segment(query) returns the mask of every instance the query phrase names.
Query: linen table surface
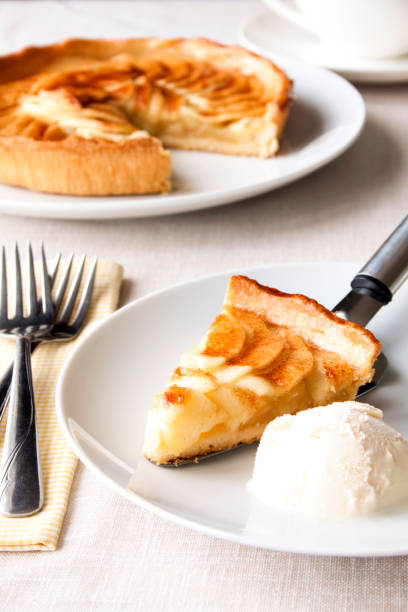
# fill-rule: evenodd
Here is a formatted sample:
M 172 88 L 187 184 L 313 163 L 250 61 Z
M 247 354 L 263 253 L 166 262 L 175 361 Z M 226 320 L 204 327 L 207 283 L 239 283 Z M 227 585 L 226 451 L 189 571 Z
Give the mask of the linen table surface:
M 408 558 L 361 559 L 331 558 L 273 552 L 231 543 L 185 529 L 159 518 L 119 497 L 80 464 L 76 473 L 59 546 L 55 552 L 0 553 L 0 609 L 9 611 L 78 610 L 215 611 L 359 611 L 406 610 L 408 606 Z M 49 254 L 85 251 L 123 265 L 125 273 L 121 297 L 122 305 L 155 289 L 224 269 L 283 262 L 344 260 L 364 262 L 407 213 L 408 191 L 408 85 L 359 85 L 367 107 L 367 123 L 359 140 L 340 158 L 314 174 L 278 191 L 236 204 L 182 215 L 119 221 L 54 221 L 0 215 L 0 242 L 11 246 L 13 239 L 45 242 Z M 229 43 L 237 42 L 237 32 L 241 23 L 265 9 L 256 1 L 233 1 L 137 2 L 84 0 L 80 1 L 4 1 L 0 2 L 0 53 L 11 52 L 29 44 L 43 44 L 70 37 L 205 36 Z

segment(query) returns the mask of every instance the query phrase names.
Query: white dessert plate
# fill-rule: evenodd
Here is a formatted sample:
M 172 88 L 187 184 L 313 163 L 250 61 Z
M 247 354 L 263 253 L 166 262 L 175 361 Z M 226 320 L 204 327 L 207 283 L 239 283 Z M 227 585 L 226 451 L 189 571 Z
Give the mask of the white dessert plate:
M 178 213 L 221 205 L 258 195 L 292 182 L 308 174 L 334 159 L 347 149 L 357 137 L 364 123 L 365 111 L 364 104 L 358 92 L 348 83 L 340 77 L 327 71 L 284 57 L 275 57 L 277 62 L 295 82 L 296 97 L 279 154 L 271 159 L 263 159 L 184 151 L 172 151 L 174 191 L 167 195 L 91 197 L 67 196 L 38 193 L 23 189 L 0 184 L 0 212 L 21 215 L 55 218 L 87 219 L 137 217 Z
M 389 513 L 343 521 L 319 521 L 271 510 L 252 499 L 245 489 L 251 475 L 255 452 L 255 446 L 244 447 L 196 464 L 174 468 L 155 466 L 141 456 L 146 416 L 154 395 L 164 386 L 181 353 L 196 343 L 219 311 L 230 273 L 201 279 L 149 295 L 130 304 L 112 315 L 81 340 L 62 371 L 57 390 L 57 409 L 60 424 L 70 445 L 83 462 L 108 485 L 132 502 L 180 524 L 214 536 L 259 547 L 306 553 L 352 556 L 382 556 L 408 553 L 408 505 Z M 386 420 L 408 437 L 408 381 L 406 375 L 408 332 L 406 322 L 408 283 L 388 306 L 379 312 L 371 327 L 381 340 L 390 363 L 384 382 L 376 391 L 366 396 L 367 400 L 384 410 Z M 261 282 L 291 292 L 302 292 L 316 298 L 329 307 L 333 307 L 348 289 L 350 280 L 360 267 L 349 263 L 323 263 L 317 264 L 282 265 L 243 271 Z M 127 488 L 131 476 L 134 492 Z
M 240 42 L 254 52 L 274 58 L 276 54 L 282 54 L 334 70 L 349 79 L 356 82 L 379 83 L 395 83 L 408 81 L 408 55 L 386 59 L 356 58 L 342 54 L 329 48 L 320 41 L 318 37 L 291 23 L 275 13 L 269 10 L 249 20 L 240 30 Z

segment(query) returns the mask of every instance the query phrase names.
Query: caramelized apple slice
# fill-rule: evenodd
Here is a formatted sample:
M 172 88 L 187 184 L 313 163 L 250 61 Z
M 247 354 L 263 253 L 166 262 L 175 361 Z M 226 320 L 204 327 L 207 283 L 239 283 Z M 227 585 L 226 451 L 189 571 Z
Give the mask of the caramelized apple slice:
M 225 314 L 222 314 L 217 316 L 210 328 L 205 339 L 204 349 L 200 352 L 205 355 L 217 357 L 221 356 L 228 360 L 235 358 L 241 353 L 244 345 L 246 336 L 244 327 L 232 318 Z

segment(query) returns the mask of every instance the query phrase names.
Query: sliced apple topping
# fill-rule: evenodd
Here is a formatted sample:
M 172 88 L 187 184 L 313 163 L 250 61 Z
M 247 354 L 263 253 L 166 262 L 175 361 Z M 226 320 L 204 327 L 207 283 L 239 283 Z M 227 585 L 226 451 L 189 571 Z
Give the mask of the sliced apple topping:
M 223 356 L 227 361 L 236 357 L 241 353 L 245 342 L 246 336 L 244 327 L 226 314 L 218 315 L 210 328 L 205 340 L 205 346 L 202 352 L 205 355 L 217 357 Z

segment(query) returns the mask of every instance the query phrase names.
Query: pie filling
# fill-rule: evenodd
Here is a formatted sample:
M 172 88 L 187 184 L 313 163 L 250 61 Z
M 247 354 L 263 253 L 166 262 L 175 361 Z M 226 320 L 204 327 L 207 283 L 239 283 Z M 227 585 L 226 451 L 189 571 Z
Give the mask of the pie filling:
M 149 133 L 134 126 L 118 108 L 111 104 L 95 103 L 86 107 L 82 106 L 70 98 L 64 90 L 51 91 L 41 90 L 35 95 L 23 95 L 20 107 L 22 113 L 45 124 L 50 124 L 59 127 L 66 135 L 75 134 L 85 139 L 101 138 L 116 142 L 136 138 L 149 138 Z
M 62 139 L 72 134 L 88 139 L 100 138 L 116 142 L 137 138 L 158 137 L 166 146 L 199 149 L 201 144 L 207 150 L 211 144 L 216 151 L 218 145 L 227 152 L 259 155 L 264 158 L 274 154 L 278 147 L 279 130 L 274 120 L 281 112 L 278 90 L 276 94 L 276 102 L 271 101 L 271 93 L 257 76 L 233 68 L 225 69 L 202 61 L 192 62 L 187 61 L 171 62 L 147 60 L 140 66 L 125 57 L 114 58 L 108 64 L 97 67 L 41 76 L 34 85 L 27 83 L 27 89 L 11 107 L 0 110 L 0 128 L 3 135 L 26 133 L 37 139 Z M 30 120 L 38 124 L 36 128 L 30 124 Z
M 145 442 L 145 456 L 158 463 L 175 461 L 230 447 L 242 442 L 250 443 L 258 439 L 270 420 L 280 415 L 355 397 L 361 379 L 357 371 L 337 354 L 307 342 L 301 336 L 282 326 L 271 325 L 258 315 L 240 308 L 225 306 L 200 344 L 182 355 L 179 366 L 173 374 L 165 390 L 154 399 L 154 409 L 149 412 Z

